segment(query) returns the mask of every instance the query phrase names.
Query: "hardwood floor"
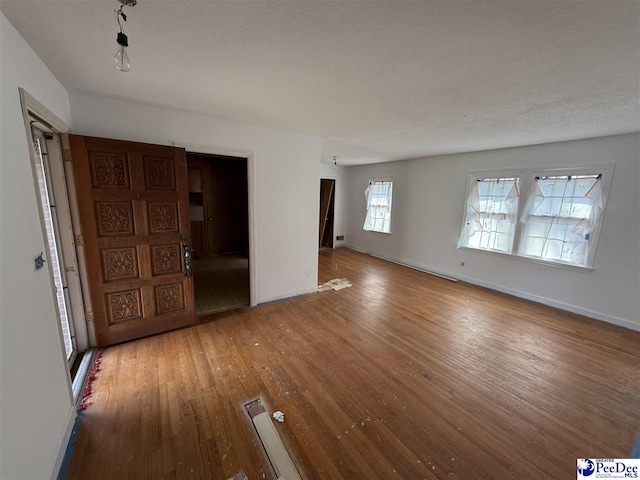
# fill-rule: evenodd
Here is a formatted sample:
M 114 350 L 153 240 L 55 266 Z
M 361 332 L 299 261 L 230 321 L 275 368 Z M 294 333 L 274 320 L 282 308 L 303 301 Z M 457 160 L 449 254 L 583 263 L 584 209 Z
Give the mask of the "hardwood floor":
M 320 253 L 320 282 L 344 276 L 353 282 L 352 288 L 318 293 L 276 303 L 217 314 L 200 325 L 108 348 L 94 387 L 93 404 L 86 410 L 70 466 L 68 479 L 227 479 L 242 468 L 251 480 L 273 477 L 242 405 L 261 395 L 270 411 L 283 410 L 286 422 L 275 424 L 306 479 L 575 479 L 577 457 L 628 458 L 640 425 L 640 334 L 464 283 L 456 283 L 342 249 Z
M 211 255 L 193 259 L 195 302 L 196 315 L 201 316 L 250 305 L 249 284 L 249 271 L 248 258 L 233 254 Z

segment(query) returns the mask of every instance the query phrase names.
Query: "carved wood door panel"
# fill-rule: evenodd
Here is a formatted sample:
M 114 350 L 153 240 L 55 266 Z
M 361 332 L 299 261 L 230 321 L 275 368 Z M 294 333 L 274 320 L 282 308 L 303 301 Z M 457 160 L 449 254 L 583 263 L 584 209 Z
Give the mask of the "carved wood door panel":
M 189 205 L 186 161 L 184 149 L 107 139 L 69 135 L 87 263 L 96 334 L 99 346 L 114 344 L 196 323 L 194 298 L 193 277 L 185 275 L 189 266 L 183 257 L 183 247 L 189 248 Z

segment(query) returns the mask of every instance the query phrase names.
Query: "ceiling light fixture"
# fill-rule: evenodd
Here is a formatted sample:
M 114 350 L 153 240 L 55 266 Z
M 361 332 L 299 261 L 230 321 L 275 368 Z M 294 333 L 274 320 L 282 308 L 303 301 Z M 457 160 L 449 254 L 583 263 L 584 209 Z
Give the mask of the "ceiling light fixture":
M 336 169 L 338 169 L 337 159 L 337 155 L 324 154 L 326 155 L 321 155 L 321 159 L 324 158 L 328 158 L 326 157 L 332 158 L 334 167 Z
M 131 63 L 127 53 L 128 42 L 128 38 L 124 31 L 121 20 L 127 22 L 127 17 L 123 10 L 126 5 L 132 7 L 136 5 L 137 0 L 118 0 L 121 4 L 120 8 L 115 11 L 118 25 L 120 30 L 117 35 L 117 39 L 118 49 L 114 58 L 115 66 L 119 71 L 126 72 L 131 69 Z

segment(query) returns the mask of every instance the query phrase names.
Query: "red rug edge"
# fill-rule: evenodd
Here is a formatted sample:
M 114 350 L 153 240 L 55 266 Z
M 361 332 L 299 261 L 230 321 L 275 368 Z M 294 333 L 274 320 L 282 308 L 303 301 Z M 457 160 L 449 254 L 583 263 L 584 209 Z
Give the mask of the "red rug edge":
M 86 381 L 85 387 L 82 396 L 82 398 L 77 408 L 78 412 L 84 411 L 91 403 L 89 400 L 92 394 L 92 387 L 93 383 L 96 378 L 97 374 L 100 370 L 100 366 L 102 358 L 103 351 L 101 348 L 96 354 L 92 367 L 87 376 Z

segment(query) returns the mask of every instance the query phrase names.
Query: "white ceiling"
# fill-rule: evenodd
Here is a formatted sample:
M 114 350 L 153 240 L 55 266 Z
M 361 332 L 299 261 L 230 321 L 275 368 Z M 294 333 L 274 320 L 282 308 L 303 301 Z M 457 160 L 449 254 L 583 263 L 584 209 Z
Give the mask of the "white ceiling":
M 138 0 L 138 5 L 128 9 L 129 54 L 134 68 L 128 73 L 117 72 L 111 62 L 116 49 L 115 0 L 0 0 L 0 9 L 69 91 L 83 92 L 191 111 L 324 137 L 323 154 L 338 155 L 339 164 L 358 164 L 600 136 L 640 131 L 640 0 L 425 0 L 421 1 L 385 0 L 255 0 Z

